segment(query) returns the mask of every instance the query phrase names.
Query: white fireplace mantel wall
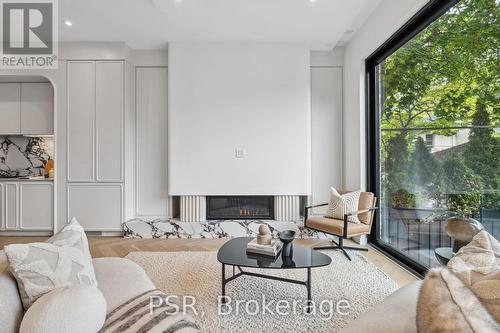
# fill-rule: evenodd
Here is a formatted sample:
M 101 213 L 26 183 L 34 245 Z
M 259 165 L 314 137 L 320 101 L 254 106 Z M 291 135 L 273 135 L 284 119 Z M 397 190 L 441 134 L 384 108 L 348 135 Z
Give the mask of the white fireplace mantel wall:
M 310 195 L 310 53 L 307 45 L 288 43 L 170 43 L 169 48 L 168 157 L 169 171 L 168 186 L 170 195 Z M 241 155 L 236 154 L 238 150 L 242 151 Z

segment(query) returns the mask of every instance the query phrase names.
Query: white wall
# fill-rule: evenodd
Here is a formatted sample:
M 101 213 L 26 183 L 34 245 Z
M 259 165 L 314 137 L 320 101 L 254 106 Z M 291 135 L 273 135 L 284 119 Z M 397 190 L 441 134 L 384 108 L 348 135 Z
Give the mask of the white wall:
M 427 0 L 386 0 L 381 3 L 348 43 L 345 50 L 344 87 L 344 161 L 344 183 L 346 189 L 357 189 L 366 187 L 366 169 L 365 100 L 365 59 L 381 45 L 406 22 L 422 7 L 426 4 Z
M 169 195 L 252 194 L 276 195 L 281 194 L 308 195 L 310 191 L 310 58 L 307 46 L 299 44 L 216 43 L 171 43 L 169 49 Z M 246 158 L 234 158 L 237 147 L 246 150 Z

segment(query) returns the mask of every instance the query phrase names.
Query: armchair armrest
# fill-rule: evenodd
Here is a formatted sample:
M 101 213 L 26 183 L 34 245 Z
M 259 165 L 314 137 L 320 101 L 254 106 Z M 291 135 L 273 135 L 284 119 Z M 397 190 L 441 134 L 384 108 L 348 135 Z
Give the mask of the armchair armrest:
M 378 207 L 374 207 L 366 209 L 350 212 L 344 214 L 344 221 L 343 234 L 343 238 L 347 239 L 348 231 L 348 217 L 351 216 L 356 216 L 363 213 L 374 211 L 378 209 Z
M 309 210 L 312 208 L 320 207 L 329 205 L 327 204 L 329 203 L 323 203 L 325 204 L 320 204 L 308 206 L 305 207 L 304 216 L 304 224 L 305 228 L 307 226 L 307 222 L 309 214 Z
M 345 216 L 356 216 L 360 214 L 368 212 L 377 210 L 379 208 L 377 207 L 372 207 L 374 208 L 370 208 L 356 211 L 346 213 Z
M 304 208 L 307 209 L 314 208 L 328 205 L 328 203 L 323 203 L 325 204 L 319 204 L 315 205 L 307 206 Z

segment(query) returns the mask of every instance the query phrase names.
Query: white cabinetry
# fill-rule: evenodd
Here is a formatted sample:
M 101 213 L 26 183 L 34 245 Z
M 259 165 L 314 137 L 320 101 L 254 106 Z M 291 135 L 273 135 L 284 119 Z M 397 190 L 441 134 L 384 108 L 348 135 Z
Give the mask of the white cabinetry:
M 137 68 L 136 73 L 136 137 L 137 142 L 136 165 L 136 215 L 143 216 L 167 217 L 168 213 L 167 166 L 167 68 L 157 67 L 158 68 L 149 67 L 145 68 Z
M 0 83 L 0 134 L 20 134 L 21 129 L 20 118 L 20 97 L 21 99 L 20 90 L 20 83 Z
M 4 198 L 5 216 L 5 230 L 17 230 L 19 226 L 19 204 L 18 195 L 19 183 L 6 183 L 5 186 Z
M 68 181 L 94 181 L 94 137 L 95 115 L 95 79 L 94 62 L 89 61 L 87 62 L 69 62 L 67 70 L 67 93 L 68 103 L 67 126 L 67 175 Z
M 70 61 L 68 65 L 68 124 L 67 128 L 68 160 L 68 182 L 123 182 L 123 142 L 124 108 L 124 89 L 123 62 Z
M 5 204 L 4 197 L 5 199 L 4 192 L 5 187 L 3 183 L 0 183 L 0 231 L 6 230 L 5 229 Z
M 49 135 L 53 134 L 53 91 L 51 83 L 21 83 L 21 133 L 23 134 L 40 135 L 38 134 Z
M 53 184 L 50 182 L 40 182 L 10 182 L 0 183 L 0 209 L 1 207 L 0 217 L 3 217 L 2 230 L 15 231 L 49 231 L 53 230 Z
M 123 191 L 123 184 L 86 184 L 80 183 L 78 184 L 69 184 L 67 189 L 68 203 L 68 221 L 71 217 L 75 216 L 84 228 L 88 231 L 122 231 L 121 222 L 123 219 L 122 213 Z
M 123 62 L 96 62 L 96 125 L 95 129 L 96 139 L 96 180 L 111 182 L 123 180 L 123 147 L 124 103 Z
M 342 115 L 343 77 L 342 68 L 338 67 L 313 67 L 311 70 L 311 98 L 312 150 L 312 159 L 311 163 L 312 173 L 312 190 L 311 203 L 316 204 L 329 202 L 330 196 L 330 185 L 339 188 L 342 186 Z M 319 208 L 314 211 L 318 213 L 323 209 Z
M 5 135 L 14 135 L 18 134 L 29 135 L 49 135 L 53 134 L 53 91 L 51 83 L 47 82 L 36 82 L 32 83 L 0 83 L 0 134 Z
M 67 139 L 67 185 L 68 219 L 75 216 L 88 231 L 120 231 L 123 220 L 124 172 L 124 125 L 125 93 L 124 61 L 68 61 L 67 66 L 67 92 L 68 96 Z

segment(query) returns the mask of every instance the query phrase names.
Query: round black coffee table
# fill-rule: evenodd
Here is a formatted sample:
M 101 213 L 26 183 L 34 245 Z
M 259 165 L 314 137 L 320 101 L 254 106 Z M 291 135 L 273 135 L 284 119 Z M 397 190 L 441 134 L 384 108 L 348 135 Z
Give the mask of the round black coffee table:
M 307 288 L 307 301 L 311 302 L 311 268 L 326 266 L 332 262 L 330 257 L 316 250 L 298 245 L 293 245 L 293 252 L 291 257 L 283 257 L 280 255 L 276 258 L 247 253 L 246 250 L 247 244 L 254 238 L 248 237 L 241 237 L 228 240 L 219 250 L 217 256 L 218 261 L 222 264 L 222 302 L 225 303 L 225 288 L 227 283 L 241 276 L 245 275 L 263 278 L 296 284 L 303 285 Z M 252 272 L 243 271 L 241 267 L 268 269 L 307 269 L 307 281 L 289 279 Z M 225 265 L 233 265 L 233 273 L 231 277 L 226 278 Z M 240 271 L 235 273 L 235 267 Z

